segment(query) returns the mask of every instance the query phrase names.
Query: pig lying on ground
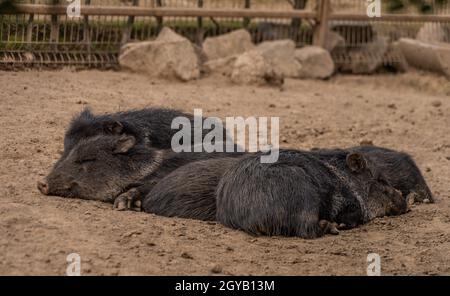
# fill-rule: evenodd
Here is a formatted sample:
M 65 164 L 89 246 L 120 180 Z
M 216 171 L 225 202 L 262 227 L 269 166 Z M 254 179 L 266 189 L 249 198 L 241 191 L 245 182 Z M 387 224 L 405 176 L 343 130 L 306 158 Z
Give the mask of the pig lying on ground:
M 145 211 L 167 216 L 173 216 L 206 220 L 213 219 L 216 197 L 214 193 L 219 183 L 220 177 L 225 173 L 224 179 L 220 183 L 231 183 L 232 193 L 223 198 L 222 202 L 242 202 L 247 200 L 245 196 L 251 196 L 247 189 L 252 187 L 255 191 L 259 188 L 266 192 L 277 192 L 273 197 L 275 204 L 277 196 L 281 196 L 280 203 L 285 205 L 300 195 L 305 195 L 306 203 L 312 202 L 308 199 L 308 185 L 310 190 L 320 192 L 326 188 L 322 193 L 321 210 L 326 215 L 318 217 L 320 231 L 333 233 L 337 232 L 338 221 L 340 228 L 351 228 L 371 220 L 376 217 L 400 214 L 406 212 L 407 202 L 401 194 L 391 186 L 385 176 L 379 170 L 372 157 L 366 156 L 364 152 L 354 153 L 344 150 L 324 150 L 319 153 L 303 151 L 282 151 L 282 155 L 294 155 L 293 162 L 289 159 L 271 165 L 267 164 L 259 164 L 259 156 L 248 154 L 240 158 L 224 158 L 208 160 L 191 163 L 174 171 L 163 179 L 146 198 L 144 202 Z M 267 206 L 267 201 L 253 200 L 241 206 L 241 212 L 250 211 L 254 208 L 251 204 L 265 205 L 268 213 L 277 208 Z M 270 174 L 251 179 L 254 173 L 267 172 L 263 168 L 272 165 L 280 170 Z M 248 158 L 252 159 L 255 167 L 243 165 Z M 302 183 L 302 177 L 313 179 L 314 183 Z M 303 176 L 295 177 L 294 170 L 305 172 Z M 218 201 L 218 212 L 223 212 L 225 207 L 221 206 Z M 283 192 L 287 192 L 293 196 L 283 198 Z M 231 166 L 235 170 L 231 173 L 227 172 Z M 241 216 L 247 218 L 251 216 L 246 213 Z M 243 171 L 236 173 L 237 168 Z M 300 184 L 296 188 L 294 184 Z M 304 167 L 308 169 L 307 174 Z
M 154 148 L 142 143 L 138 144 L 134 136 L 124 135 L 97 135 L 85 139 L 81 139 L 75 144 L 66 157 L 58 161 L 44 181 L 38 183 L 38 189 L 44 194 L 95 200 L 110 202 L 114 202 L 116 209 L 139 209 L 141 205 L 141 198 L 147 194 L 157 182 L 174 170 L 188 163 L 204 159 L 215 158 L 227 156 L 236 157 L 242 153 L 176 153 L 169 150 L 163 150 Z
M 240 159 L 237 158 L 221 158 L 191 163 L 174 171 L 157 184 L 151 193 L 145 199 L 144 211 L 166 216 L 174 216 L 206 220 L 211 220 L 216 207 L 216 199 L 215 192 L 221 176 Z M 408 201 L 413 201 L 412 197 L 417 200 L 416 193 L 412 196 L 410 192 L 419 192 L 420 198 L 432 196 L 419 170 L 410 156 L 404 153 L 379 147 L 371 146 L 369 147 L 354 147 L 346 149 L 316 149 L 310 153 L 321 162 L 329 162 L 338 155 L 343 155 L 350 152 L 359 152 L 368 157 L 371 161 L 366 163 L 369 167 L 370 176 L 388 189 L 392 187 L 401 191 L 404 199 L 409 196 Z M 309 154 L 308 150 L 303 152 Z M 199 205 L 198 209 L 194 208 Z
M 296 236 L 307 238 L 321 237 L 326 232 L 337 233 L 337 226 L 344 228 L 351 228 L 369 221 L 376 217 L 401 214 L 407 211 L 408 204 L 401 194 L 387 183 L 381 173 L 374 179 L 372 159 L 363 152 L 336 151 L 317 157 L 314 152 L 286 150 L 280 152 L 278 162 L 271 164 L 260 163 L 260 155 L 245 156 L 225 173 L 219 183 L 217 190 L 217 220 L 226 226 L 258 235 L 273 235 Z
M 178 117 L 184 117 L 191 121 L 191 136 L 194 135 L 194 116 L 177 110 L 160 108 L 147 108 L 139 110 L 133 110 L 102 115 L 95 115 L 91 113 L 89 109 L 84 110 L 72 120 L 65 134 L 63 159 L 80 140 L 99 135 L 117 135 L 124 134 L 134 136 L 138 144 L 146 144 L 152 147 L 162 149 L 170 149 L 172 138 L 180 129 L 171 129 L 172 121 Z M 209 129 L 203 129 L 202 139 L 211 130 Z M 223 142 L 225 143 L 227 136 L 226 128 L 223 131 Z M 194 137 L 192 136 L 192 145 L 199 144 L 194 142 Z
M 425 180 L 416 164 L 410 155 L 403 152 L 399 152 L 385 148 L 373 146 L 362 146 L 351 148 L 354 151 L 359 151 L 364 153 L 373 159 L 377 166 L 377 169 L 382 172 L 389 183 L 395 188 L 401 191 L 404 197 L 413 196 L 415 201 L 420 202 L 429 202 L 433 203 L 435 200 Z
M 368 156 L 372 159 L 374 166 L 372 169 L 376 178 L 378 174 L 382 173 L 386 181 L 395 188 L 401 191 L 404 197 L 410 196 L 413 197 L 415 202 L 434 202 L 434 198 L 423 176 L 411 156 L 406 153 L 375 146 L 358 146 L 350 148 L 344 150 L 347 151 L 361 152 Z M 337 151 L 343 151 L 339 149 L 313 149 L 313 152 L 326 157 L 327 154 L 333 155 Z
M 91 159 L 76 162 L 71 154 L 74 149 L 79 149 L 73 154 L 78 155 L 88 152 L 93 155 L 105 148 L 110 149 L 106 145 L 108 141 L 119 138 L 111 137 L 123 135 L 123 139 L 129 139 L 137 148 L 132 150 L 134 154 L 138 150 L 141 155 L 148 147 L 153 157 L 146 156 L 145 161 L 149 167 L 147 172 L 140 172 L 142 178 L 134 181 L 141 183 L 130 184 L 120 197 L 115 197 L 114 207 L 119 210 L 140 208 L 140 199 L 148 193 L 159 178 L 179 167 L 192 161 L 229 155 L 240 155 L 240 153 L 182 153 L 176 154 L 170 151 L 173 135 L 179 130 L 171 128 L 172 120 L 177 117 L 184 117 L 190 120 L 193 129 L 194 116 L 176 110 L 156 108 L 148 108 L 146 109 L 129 111 L 103 115 L 93 115 L 89 110 L 85 110 L 73 119 L 65 135 L 64 142 L 64 151 L 61 157 L 56 163 L 51 173 L 45 180 L 38 182 L 38 189 L 45 194 L 56 195 L 73 196 L 74 191 L 67 190 L 75 175 L 72 171 L 79 167 L 87 167 L 89 162 L 95 162 Z M 123 176 L 127 180 L 127 172 L 122 172 L 120 177 L 113 172 L 89 172 L 88 173 L 92 178 L 102 176 L 104 181 L 108 176 L 113 181 Z M 121 153 L 109 154 L 109 163 L 116 163 L 123 159 L 127 152 Z M 84 194 L 80 197 L 98 200 L 106 199 L 104 189 L 99 189 L 99 192 L 90 197 Z M 97 158 L 95 164 L 90 165 L 96 170 L 105 169 L 103 164 Z M 228 134 L 223 129 L 224 140 L 227 140 Z M 211 130 L 203 129 L 203 137 Z M 200 143 L 194 143 L 194 137 L 191 137 L 193 146 Z M 164 158 L 164 162 L 160 165 L 160 158 Z M 106 200 L 111 201 L 109 194 Z M 130 159 L 134 162 L 138 162 L 139 160 Z M 70 156 L 70 160 L 64 161 Z M 236 145 L 233 150 L 237 151 Z M 101 135 L 107 137 L 102 139 Z M 77 177 L 82 175 L 77 173 Z

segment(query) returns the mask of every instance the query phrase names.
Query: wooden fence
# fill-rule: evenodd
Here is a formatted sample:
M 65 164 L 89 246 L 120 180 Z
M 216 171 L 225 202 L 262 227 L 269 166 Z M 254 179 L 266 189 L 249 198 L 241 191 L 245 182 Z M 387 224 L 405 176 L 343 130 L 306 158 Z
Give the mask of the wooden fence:
M 171 1 L 153 0 L 104 1 L 86 0 L 82 1 L 79 19 L 67 17 L 67 4 L 62 4 L 57 0 L 30 0 L 15 3 L 13 7 L 7 7 L 0 11 L 0 68 L 12 68 L 33 66 L 72 65 L 87 67 L 113 67 L 117 65 L 117 58 L 121 45 L 127 42 L 147 40 L 155 37 L 163 26 L 168 26 L 200 45 L 206 37 L 218 35 L 240 28 L 246 28 L 252 35 L 254 42 L 277 39 L 291 38 L 300 46 L 312 44 L 325 47 L 330 30 L 338 31 L 347 41 L 346 47 L 357 47 L 366 42 L 375 29 L 379 35 L 387 35 L 392 41 L 401 37 L 413 37 L 424 23 L 429 22 L 440 24 L 450 33 L 450 16 L 448 7 L 437 13 L 424 15 L 408 12 L 393 14 L 383 12 L 380 17 L 369 18 L 360 0 L 290 0 L 284 1 L 230 0 L 234 7 L 215 7 L 207 0 L 183 0 L 174 5 Z

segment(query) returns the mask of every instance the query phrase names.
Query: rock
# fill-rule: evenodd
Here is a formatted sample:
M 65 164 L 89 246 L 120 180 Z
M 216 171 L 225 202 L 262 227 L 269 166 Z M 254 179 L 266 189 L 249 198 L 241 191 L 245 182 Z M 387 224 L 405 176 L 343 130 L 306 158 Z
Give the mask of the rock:
M 431 102 L 431 104 L 432 106 L 437 108 L 441 106 L 442 104 L 442 102 L 438 100 L 435 100 Z
M 163 27 L 156 39 L 156 41 L 174 42 L 178 42 L 187 40 L 186 38 L 178 34 L 171 29 L 167 27 Z
M 399 41 L 399 46 L 409 65 L 417 68 L 434 72 L 446 75 L 450 80 L 450 44 L 438 43 L 431 44 L 408 38 L 401 38 Z
M 215 265 L 211 268 L 211 272 L 216 274 L 221 273 L 222 273 L 223 270 L 221 266 L 219 265 Z
M 328 51 L 320 47 L 314 46 L 307 46 L 300 49 L 295 50 L 295 59 L 301 64 L 299 71 L 298 78 L 317 78 L 324 79 L 330 77 L 334 72 L 335 67 L 332 59 Z
M 400 48 L 399 42 L 397 41 L 396 41 L 389 44 L 388 49 L 386 54 L 387 60 L 388 65 L 394 69 L 396 71 L 401 72 L 405 72 L 407 71 L 409 67 L 407 62 Z
M 356 49 L 350 52 L 350 56 L 351 64 L 350 63 L 351 72 L 355 74 L 372 74 L 383 64 L 383 60 L 388 50 L 389 43 L 387 37 L 375 37 L 372 41 L 363 45 L 360 49 Z
M 448 33 L 449 33 L 445 27 L 440 23 L 432 22 L 426 22 L 420 29 L 416 36 L 416 39 L 423 42 L 427 43 L 431 43 L 448 42 Z
M 325 45 L 325 49 L 331 53 L 332 52 L 335 50 L 344 49 L 346 45 L 345 39 L 339 33 L 332 31 L 328 31 L 326 37 L 327 37 Z
M 223 58 L 234 55 L 240 54 L 252 49 L 255 47 L 251 40 L 251 35 L 244 29 L 240 29 L 235 31 L 215 37 L 210 37 L 206 39 L 203 43 L 203 49 L 208 59 L 211 60 Z
M 359 144 L 361 145 L 359 146 L 374 146 L 374 144 L 372 140 L 368 140 L 364 139 L 366 140 L 361 140 Z
M 120 66 L 124 69 L 139 73 L 143 73 L 151 77 L 159 77 L 169 79 L 178 79 L 184 81 L 200 78 L 200 65 L 199 52 L 189 40 L 177 34 L 168 28 L 164 28 L 156 40 L 142 42 L 130 43 L 123 46 L 119 58 Z
M 234 65 L 238 57 L 238 55 L 232 55 L 234 56 L 230 56 L 223 58 L 212 60 L 205 62 L 203 66 L 206 73 L 218 73 L 223 75 L 230 76 L 232 72 L 233 68 Z
M 182 258 L 187 259 L 193 259 L 193 256 L 186 252 L 183 252 L 181 255 Z
M 387 105 L 388 108 L 393 109 L 397 109 L 397 108 L 396 104 L 392 103 L 391 103 Z
M 298 71 L 301 66 L 299 62 L 294 58 L 296 45 L 291 39 L 285 39 L 287 40 L 267 41 L 263 42 L 257 46 L 257 50 L 261 52 L 265 59 L 272 63 L 274 71 L 285 77 L 298 77 Z
M 279 85 L 283 84 L 284 78 L 274 71 L 270 62 L 266 60 L 260 51 L 255 49 L 246 52 L 238 57 L 233 65 L 233 69 L 231 75 L 231 79 L 234 83 L 241 84 L 266 84 Z

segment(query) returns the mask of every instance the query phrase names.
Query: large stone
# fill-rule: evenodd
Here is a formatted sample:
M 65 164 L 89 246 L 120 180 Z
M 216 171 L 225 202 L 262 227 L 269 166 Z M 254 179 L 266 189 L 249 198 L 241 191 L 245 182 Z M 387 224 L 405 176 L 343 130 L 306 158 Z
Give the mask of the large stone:
M 226 76 L 230 76 L 233 70 L 234 65 L 238 57 L 238 55 L 232 55 L 234 56 L 229 56 L 224 58 L 209 60 L 204 63 L 203 67 L 206 73 L 209 74 L 213 73 L 220 74 Z
M 335 50 L 341 50 L 345 49 L 346 43 L 344 37 L 342 36 L 338 33 L 333 31 L 328 31 L 326 37 L 327 37 L 325 43 L 325 49 L 329 51 L 330 53 L 334 51 Z
M 295 43 L 289 39 L 284 40 L 270 41 L 263 42 L 257 46 L 257 50 L 261 52 L 265 59 L 269 61 L 273 66 L 273 70 L 281 75 L 285 77 L 298 77 L 298 72 L 301 66 L 299 62 L 295 58 Z
M 208 59 L 211 60 L 223 58 L 234 55 L 240 54 L 246 51 L 254 48 L 254 44 L 252 43 L 250 34 L 244 29 L 240 29 L 217 37 L 210 37 L 206 39 L 203 43 L 203 49 Z
M 266 60 L 260 51 L 256 50 L 251 50 L 244 53 L 237 58 L 233 66 L 233 69 L 231 75 L 231 81 L 238 84 L 265 84 L 280 85 L 284 82 L 284 77 L 274 71 L 270 61 Z
M 400 45 L 398 41 L 396 41 L 389 44 L 388 50 L 386 54 L 387 62 L 387 66 L 391 67 L 391 69 L 393 69 L 398 72 L 405 72 L 408 70 L 409 66 L 403 53 L 400 47 Z
M 167 27 L 163 27 L 156 39 L 156 41 L 171 42 L 178 42 L 185 41 L 188 40 L 184 37 L 178 34 L 174 31 L 171 29 Z
M 195 79 L 200 77 L 200 69 L 199 50 L 187 39 L 177 34 L 168 28 L 164 28 L 156 40 L 126 44 L 122 49 L 119 58 L 120 67 L 139 73 L 143 73 L 151 77 L 157 77 L 169 79 L 178 79 L 184 81 Z
M 371 74 L 377 71 L 383 64 L 384 59 L 389 47 L 388 37 L 375 37 L 374 40 L 361 46 L 361 48 L 351 51 L 349 55 L 350 55 L 351 64 L 350 67 L 352 73 L 357 74 Z
M 417 68 L 434 72 L 446 75 L 450 80 L 450 45 L 445 43 L 425 43 L 417 40 L 406 38 L 401 38 L 399 41 L 399 46 L 409 65 Z
M 448 28 L 446 28 L 440 23 L 430 22 L 426 22 L 421 28 L 416 36 L 416 39 L 423 42 L 427 43 L 444 42 L 450 42 L 448 34 L 449 36 Z
M 314 46 L 307 46 L 300 49 L 295 50 L 295 58 L 301 65 L 299 69 L 298 76 L 300 78 L 307 78 L 324 79 L 330 77 L 334 72 L 334 63 L 328 51 L 320 47 Z

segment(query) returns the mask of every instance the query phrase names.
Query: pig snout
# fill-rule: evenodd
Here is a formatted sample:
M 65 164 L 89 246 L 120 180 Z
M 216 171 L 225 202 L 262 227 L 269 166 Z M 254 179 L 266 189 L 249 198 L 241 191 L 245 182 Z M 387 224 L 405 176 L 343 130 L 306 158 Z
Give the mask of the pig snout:
M 69 196 L 73 195 L 75 192 L 76 188 L 78 184 L 71 178 L 69 178 L 66 180 L 60 180 L 58 177 L 58 180 L 52 180 L 54 179 L 48 180 L 48 177 L 47 179 L 41 180 L 37 182 L 37 187 L 40 192 L 45 195 Z
M 45 195 L 48 195 L 49 193 L 49 186 L 47 182 L 45 181 L 47 180 L 42 180 L 37 182 L 37 187 L 40 192 Z

